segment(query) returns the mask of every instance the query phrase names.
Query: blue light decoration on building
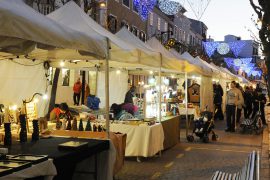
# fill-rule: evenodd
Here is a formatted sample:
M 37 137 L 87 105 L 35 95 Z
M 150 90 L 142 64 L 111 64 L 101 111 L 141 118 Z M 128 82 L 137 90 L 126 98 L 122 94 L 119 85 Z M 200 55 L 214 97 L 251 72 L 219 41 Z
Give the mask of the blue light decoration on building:
M 169 15 L 174 15 L 178 13 L 178 12 L 182 7 L 180 2 L 178 1 L 180 0 L 159 0 L 158 5 L 160 10 L 166 14 Z
M 230 48 L 228 44 L 226 43 L 220 43 L 217 48 L 218 53 L 222 55 L 228 54 L 230 50 Z
M 238 57 L 243 48 L 246 44 L 246 42 L 244 41 L 235 41 L 233 42 L 226 43 L 222 42 L 203 42 L 203 45 L 208 56 L 210 57 L 214 54 L 215 50 L 217 50 L 219 54 L 224 55 L 228 54 L 231 51 L 233 53 L 235 57 Z
M 203 42 L 203 45 L 206 52 L 209 57 L 211 57 L 214 53 L 219 45 L 219 42 Z
M 228 43 L 231 51 L 232 51 L 235 57 L 238 57 L 243 48 L 246 44 L 246 42 L 244 41 L 233 41 L 235 42 L 230 42 Z
M 136 8 L 137 9 L 140 16 L 143 21 L 146 21 L 148 17 L 149 12 L 153 12 L 152 11 L 154 7 L 157 3 L 157 0 L 134 0 L 133 3 L 133 4 Z
M 255 63 L 252 63 L 252 58 L 224 58 L 225 63 L 226 63 L 229 68 L 235 68 L 233 69 L 237 71 L 241 68 L 244 72 L 248 74 L 248 76 L 252 75 L 252 74 L 252 72 L 255 72 L 253 74 L 255 74 L 259 76 L 261 76 L 261 75 L 260 71 L 256 72 L 253 71 L 257 71 L 256 70 L 255 65 Z

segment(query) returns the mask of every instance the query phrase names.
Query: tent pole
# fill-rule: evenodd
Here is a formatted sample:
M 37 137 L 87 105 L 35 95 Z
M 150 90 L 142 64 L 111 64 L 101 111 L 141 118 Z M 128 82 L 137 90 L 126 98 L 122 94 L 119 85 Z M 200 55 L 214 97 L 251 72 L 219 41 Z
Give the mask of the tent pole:
M 162 115 L 161 110 L 161 101 L 162 97 L 161 92 L 162 94 L 161 89 L 161 72 L 162 60 L 162 56 L 160 52 L 160 60 L 159 75 L 159 123 L 161 123 L 162 116 L 161 118 Z
M 188 135 L 188 128 L 189 130 L 188 123 L 189 125 L 188 120 L 188 88 L 187 90 L 188 87 L 187 82 L 188 84 L 187 79 L 187 72 L 185 72 L 185 104 L 186 118 L 186 138 Z
M 110 51 L 109 53 L 109 40 L 110 39 L 106 38 L 107 44 L 107 53 L 105 63 L 105 90 L 106 108 L 105 106 L 106 112 L 106 132 L 108 140 L 110 137 L 110 133 L 109 135 L 110 129 L 109 125 L 110 127 L 109 111 L 109 57 L 110 59 L 109 55 Z

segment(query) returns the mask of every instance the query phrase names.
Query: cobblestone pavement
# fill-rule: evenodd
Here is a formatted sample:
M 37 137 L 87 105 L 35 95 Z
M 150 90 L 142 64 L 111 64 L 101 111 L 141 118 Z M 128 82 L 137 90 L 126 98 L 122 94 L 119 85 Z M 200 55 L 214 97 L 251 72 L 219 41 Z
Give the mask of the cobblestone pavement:
M 253 150 L 261 150 L 262 135 L 233 133 L 224 133 L 225 125 L 225 121 L 220 121 L 216 123 L 215 132 L 220 136 L 217 142 L 211 142 L 207 144 L 200 142 L 198 138 L 195 138 L 197 142 L 188 143 L 185 138 L 185 129 L 181 129 L 181 142 L 172 148 L 162 152 L 162 157 L 157 156 L 150 158 L 143 158 L 141 163 L 137 162 L 135 158 L 126 158 L 125 164 L 123 168 L 115 177 L 116 180 L 145 180 L 149 179 L 172 180 L 183 180 L 187 179 L 192 180 L 199 180 L 210 179 L 213 173 L 217 170 L 221 170 L 233 173 L 241 169 L 248 155 Z

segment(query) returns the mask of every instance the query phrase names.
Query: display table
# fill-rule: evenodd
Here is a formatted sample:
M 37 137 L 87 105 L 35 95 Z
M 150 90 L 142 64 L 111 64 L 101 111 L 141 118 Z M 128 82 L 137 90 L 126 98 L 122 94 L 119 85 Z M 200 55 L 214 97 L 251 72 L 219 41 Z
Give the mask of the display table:
M 179 116 L 170 116 L 168 117 L 163 117 L 161 123 L 163 128 L 164 134 L 164 141 L 163 146 L 164 144 L 164 149 L 166 149 L 170 148 L 179 143 L 180 137 L 180 121 Z
M 116 149 L 116 159 L 114 164 L 111 164 L 113 169 L 113 175 L 114 175 L 121 170 L 124 164 L 124 159 L 126 144 L 126 134 L 121 134 L 123 133 L 118 134 L 111 132 L 110 133 L 110 141 L 112 142 L 112 146 L 110 146 L 110 149 L 112 149 L 114 145 L 114 150 L 111 151 L 115 151 Z M 60 136 L 69 137 L 84 138 L 88 139 L 92 138 L 101 139 L 106 139 L 106 132 L 100 132 L 82 131 L 62 130 L 53 130 L 51 134 L 53 136 Z M 105 163 L 108 164 L 110 163 Z
M 45 180 L 52 180 L 53 178 L 53 177 L 57 175 L 57 172 L 52 159 L 50 159 L 48 160 L 31 166 L 31 167 L 24 169 L 2 177 L 0 177 L 0 180 L 22 180 L 28 178 L 32 178 L 36 177 L 43 176 Z
M 158 123 L 154 125 L 150 126 L 144 124 L 140 125 L 132 125 L 112 123 L 110 126 L 110 131 L 115 132 L 121 132 L 119 133 L 127 134 L 126 147 L 125 156 L 138 156 L 149 157 L 153 156 L 160 151 L 163 150 L 164 134 L 164 132 L 161 124 Z
M 77 164 L 78 163 L 92 156 L 95 156 L 100 153 L 104 151 L 109 150 L 110 146 L 110 142 L 107 140 L 82 139 L 76 138 L 66 138 L 54 137 L 47 139 L 41 139 L 35 142 L 29 142 L 25 143 L 13 142 L 12 146 L 9 149 L 9 154 L 13 155 L 18 154 L 25 154 L 44 155 L 48 155 L 52 159 L 55 166 L 57 170 L 57 175 L 54 179 L 64 180 L 72 179 L 73 174 Z M 69 141 L 73 141 L 88 142 L 88 147 L 74 150 L 59 150 L 58 145 L 62 143 L 68 142 Z M 96 167 L 94 175 L 97 176 L 98 169 Z M 95 166 L 98 167 L 98 165 Z

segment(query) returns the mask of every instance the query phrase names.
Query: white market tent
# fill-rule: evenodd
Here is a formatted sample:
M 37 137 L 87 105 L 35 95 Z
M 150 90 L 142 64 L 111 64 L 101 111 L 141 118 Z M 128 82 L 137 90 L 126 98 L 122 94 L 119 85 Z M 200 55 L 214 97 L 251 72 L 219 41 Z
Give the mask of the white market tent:
M 0 102 L 7 105 L 14 104 L 21 104 L 23 99 L 29 99 L 35 92 L 44 93 L 47 87 L 46 83 L 45 72 L 42 62 L 44 60 L 51 60 L 51 61 L 63 59 L 67 56 L 70 58 L 77 57 L 82 57 L 80 53 L 81 52 L 87 53 L 87 57 L 90 59 L 105 58 L 107 46 L 106 37 L 95 35 L 88 36 L 80 32 L 71 29 L 52 20 L 51 20 L 40 14 L 20 0 L 11 0 L 7 1 L 0 1 L 0 23 L 1 27 L 0 32 L 0 51 L 1 64 L 0 68 L 1 74 L 0 82 L 3 86 L 0 90 L 1 95 Z M 27 53 L 30 60 L 22 56 L 17 57 L 17 55 L 27 55 Z M 38 107 L 41 111 L 46 107 L 40 104 L 42 107 Z M 38 59 L 34 62 L 31 62 L 33 58 Z
M 93 57 L 105 58 L 106 54 L 106 38 L 102 36 L 93 35 L 89 37 L 82 33 L 73 30 L 59 24 L 54 21 L 49 19 L 35 11 L 35 10 L 27 5 L 21 0 L 10 0 L 8 1 L 0 1 L 0 23 L 1 27 L 0 32 L 0 46 L 2 52 L 10 52 L 17 55 L 24 54 L 37 58 L 49 59 L 54 59 L 65 56 L 70 51 L 79 55 L 79 51 L 87 52 L 89 54 Z M 54 54 L 48 52 L 46 49 L 52 50 L 55 47 Z
M 209 68 L 207 72 L 206 67 L 200 74 L 202 75 L 201 82 L 204 86 L 201 86 L 200 91 L 200 96 L 203 97 L 200 101 L 200 105 L 202 109 L 208 104 L 209 110 L 213 110 L 213 94 L 212 77 L 209 70 Z M 147 43 L 153 48 L 158 50 L 165 54 L 170 58 L 172 59 L 176 59 L 176 61 L 179 61 L 178 57 L 174 55 L 166 49 L 164 47 L 156 38 L 151 38 Z M 193 71 L 186 70 L 182 72 L 195 72 Z M 185 90 L 187 95 L 187 83 L 185 83 L 186 85 Z M 192 66 L 197 68 L 197 69 L 199 68 L 193 65 Z M 187 80 L 187 73 L 186 76 L 185 80 Z M 187 63 L 187 64 L 191 65 L 188 63 Z M 198 67 L 198 64 L 197 65 Z
M 209 73 L 205 71 L 204 71 L 196 66 L 193 65 L 183 59 L 178 59 L 181 57 L 178 57 L 173 54 L 169 51 L 154 37 L 153 37 L 146 42 L 150 47 L 156 51 L 161 53 L 162 55 L 162 67 L 167 68 L 165 69 L 170 69 L 178 71 L 180 74 L 180 72 L 184 72 L 191 73 L 189 72 L 197 73 L 203 75 L 209 75 Z
M 97 23 L 91 18 L 75 3 L 75 2 L 71 1 L 66 4 L 48 15 L 47 16 L 52 19 L 73 29 L 84 33 L 90 36 L 93 34 L 96 34 L 107 37 L 110 41 L 110 67 L 128 66 L 132 66 L 132 64 L 139 66 L 139 64 L 144 65 L 150 65 L 155 67 L 159 67 L 159 63 L 157 63 L 150 58 L 146 58 L 149 52 L 145 49 L 144 51 L 139 51 L 139 49 L 131 44 L 127 43 L 116 36 L 107 30 Z M 123 64 L 128 63 L 130 64 Z

